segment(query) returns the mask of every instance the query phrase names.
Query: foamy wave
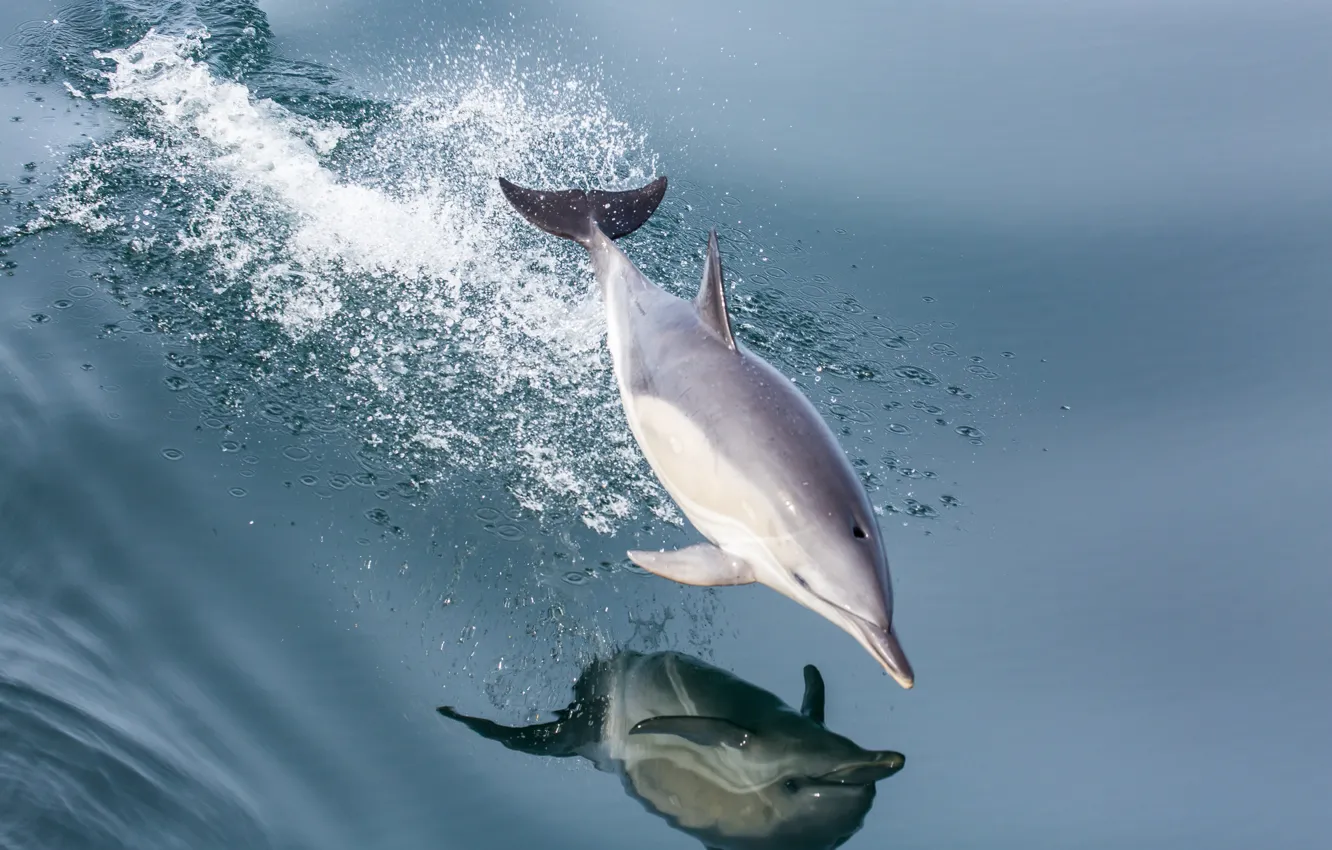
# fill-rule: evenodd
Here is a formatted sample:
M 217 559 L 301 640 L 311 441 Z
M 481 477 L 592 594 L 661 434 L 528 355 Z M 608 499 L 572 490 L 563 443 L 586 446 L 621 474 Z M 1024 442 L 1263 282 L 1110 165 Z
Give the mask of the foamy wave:
M 277 325 L 293 343 L 288 366 L 321 381 L 337 375 L 361 420 L 354 430 L 407 465 L 497 470 L 523 506 L 535 511 L 575 505 L 589 526 L 605 533 L 644 506 L 660 517 L 679 521 L 632 444 L 619 407 L 602 342 L 604 319 L 582 256 L 538 234 L 513 215 L 496 187 L 498 174 L 540 185 L 641 185 L 656 169 L 642 135 L 614 117 L 595 85 L 582 78 L 531 88 L 515 75 L 493 76 L 479 68 L 435 85 L 431 93 L 390 107 L 376 125 L 348 126 L 297 114 L 233 81 L 215 77 L 201 57 L 208 35 L 172 36 L 151 32 L 134 46 L 96 55 L 111 64 L 102 98 L 133 116 L 132 129 L 70 166 L 63 187 L 32 228 L 65 221 L 91 232 L 112 231 L 145 257 L 161 250 L 198 262 L 209 286 L 177 294 L 199 312 L 217 309 L 205 296 L 242 291 L 251 316 Z M 117 215 L 136 177 L 178 200 Z

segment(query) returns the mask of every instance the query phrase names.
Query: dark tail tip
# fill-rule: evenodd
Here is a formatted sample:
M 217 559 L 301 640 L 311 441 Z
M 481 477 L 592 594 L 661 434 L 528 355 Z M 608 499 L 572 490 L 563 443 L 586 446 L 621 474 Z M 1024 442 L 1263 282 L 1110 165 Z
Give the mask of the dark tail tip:
M 665 195 L 667 180 L 663 175 L 642 188 L 620 192 L 572 190 L 550 191 L 530 189 L 518 186 L 503 178 L 499 178 L 500 187 L 508 201 L 529 222 L 548 233 L 587 245 L 598 228 L 610 238 L 617 239 L 634 232 L 649 219 Z

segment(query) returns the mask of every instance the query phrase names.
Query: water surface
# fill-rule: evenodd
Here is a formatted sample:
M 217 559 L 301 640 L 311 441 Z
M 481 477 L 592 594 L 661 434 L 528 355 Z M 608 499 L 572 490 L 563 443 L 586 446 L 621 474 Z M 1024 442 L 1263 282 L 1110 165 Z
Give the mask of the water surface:
M 904 752 L 906 769 L 886 780 L 851 847 L 1319 847 L 1327 838 L 1329 686 L 1330 421 L 1332 157 L 1326 108 L 1332 16 L 1319 4 L 922 4 L 636 4 L 191 2 L 14 0 L 0 14 L 0 186 L 5 232 L 0 263 L 0 844 L 9 847 L 692 847 L 600 772 L 502 750 L 435 714 L 441 703 L 518 726 L 569 702 L 574 679 L 591 658 L 619 650 L 688 652 L 798 706 L 806 662 L 824 671 L 829 727 L 866 747 Z M 894 564 L 898 627 L 919 681 L 903 692 L 841 631 L 765 588 L 680 588 L 635 571 L 623 551 L 695 540 L 633 447 L 611 381 L 597 296 L 583 257 L 511 215 L 493 177 L 544 185 L 638 185 L 659 172 L 672 178 L 663 210 L 624 246 L 646 272 L 684 295 L 697 284 L 707 227 L 719 227 L 738 334 L 810 393 L 869 484 Z

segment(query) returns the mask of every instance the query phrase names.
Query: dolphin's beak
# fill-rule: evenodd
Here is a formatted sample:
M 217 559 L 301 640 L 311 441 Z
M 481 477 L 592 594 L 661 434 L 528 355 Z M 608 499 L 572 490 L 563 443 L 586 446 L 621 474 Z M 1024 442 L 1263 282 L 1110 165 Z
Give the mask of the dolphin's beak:
M 902 687 L 909 689 L 914 686 L 914 672 L 892 628 L 884 629 L 866 620 L 859 620 L 856 635 L 860 641 Z
M 904 767 L 905 759 L 901 753 L 890 751 L 867 752 L 865 759 L 844 765 L 818 778 L 819 782 L 829 782 L 848 785 L 869 785 L 893 775 Z

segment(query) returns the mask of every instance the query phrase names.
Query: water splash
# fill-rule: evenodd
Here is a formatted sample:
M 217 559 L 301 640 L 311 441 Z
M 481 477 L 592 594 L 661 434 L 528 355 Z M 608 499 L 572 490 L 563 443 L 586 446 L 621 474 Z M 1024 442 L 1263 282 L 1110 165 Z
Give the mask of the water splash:
M 123 48 L 84 51 L 94 62 L 65 58 L 78 89 L 123 116 L 127 129 L 75 156 L 24 232 L 71 225 L 108 249 L 115 266 L 102 280 L 143 325 L 188 344 L 171 363 L 182 370 L 182 393 L 214 423 L 255 412 L 296 432 L 343 431 L 362 445 L 356 459 L 364 469 L 405 475 L 412 485 L 503 486 L 524 509 L 560 524 L 571 516 L 605 534 L 644 514 L 678 524 L 680 517 L 641 459 L 624 422 L 605 353 L 601 304 L 580 251 L 539 234 L 513 214 L 495 187 L 498 174 L 536 186 L 640 186 L 659 170 L 644 134 L 614 114 L 594 68 L 526 70 L 495 54 L 444 57 L 428 77 L 398 79 L 399 100 L 373 101 L 338 86 L 332 73 L 274 57 L 261 13 L 191 31 L 118 28 L 130 40 Z M 849 443 L 872 430 L 915 441 L 918 428 L 881 420 L 884 393 L 924 398 L 937 426 L 974 420 L 973 393 L 956 380 L 998 377 L 975 361 L 947 372 L 919 365 L 924 354 L 961 360 L 947 343 L 921 344 L 937 332 L 929 322 L 910 326 L 872 315 L 819 274 L 801 274 L 810 254 L 798 241 L 758 243 L 745 229 L 723 223 L 737 332 L 752 349 L 798 380 Z M 695 286 L 703 237 L 689 231 L 698 208 L 739 204 L 679 179 L 662 209 L 633 240 L 634 260 L 653 278 L 682 294 Z M 866 482 L 878 489 L 875 469 L 865 469 Z
M 359 125 L 309 118 L 254 94 L 243 84 L 217 77 L 204 60 L 207 33 L 173 36 L 152 31 L 130 47 L 95 54 L 108 64 L 105 91 L 94 94 L 138 119 L 130 131 L 96 147 L 68 168 L 61 187 L 27 231 L 65 223 L 121 241 L 137 267 L 194 269 L 163 288 L 177 304 L 215 321 L 192 332 L 201 343 L 236 333 L 228 312 L 239 299 L 246 315 L 282 335 L 257 352 L 267 375 L 281 371 L 337 386 L 336 415 L 354 411 L 369 449 L 388 461 L 442 473 L 489 470 L 501 473 L 514 496 L 529 510 L 573 507 L 594 530 L 609 531 L 641 503 L 665 519 L 676 514 L 634 450 L 615 396 L 601 339 L 605 323 L 596 292 L 570 282 L 587 279 L 580 256 L 533 232 L 511 213 L 495 185 L 498 174 L 539 185 L 639 185 L 652 177 L 656 164 L 641 135 L 612 115 L 603 98 L 585 79 L 532 88 L 518 77 L 476 73 L 383 111 L 375 121 Z

